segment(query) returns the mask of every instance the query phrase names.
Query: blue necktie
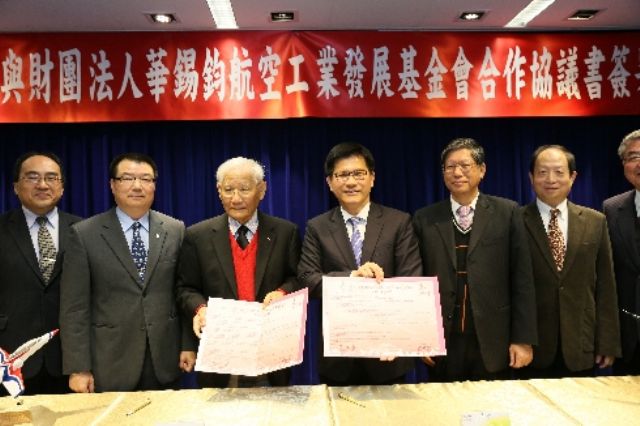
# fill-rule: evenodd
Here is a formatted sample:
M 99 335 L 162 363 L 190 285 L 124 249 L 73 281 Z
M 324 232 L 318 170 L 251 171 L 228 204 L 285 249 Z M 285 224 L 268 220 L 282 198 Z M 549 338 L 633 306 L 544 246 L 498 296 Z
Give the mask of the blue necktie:
M 357 266 L 360 267 L 361 263 L 362 252 L 363 242 L 363 237 L 358 227 L 358 226 L 366 221 L 362 218 L 358 217 L 351 217 L 346 221 L 351 225 L 352 229 L 352 233 L 350 242 L 353 251 Z
M 140 234 L 140 229 L 141 225 L 139 222 L 135 222 L 132 226 L 133 231 L 133 235 L 131 248 L 131 252 L 132 256 L 140 277 L 141 281 L 144 281 L 144 276 L 146 268 L 146 264 L 147 254 L 145 247 Z

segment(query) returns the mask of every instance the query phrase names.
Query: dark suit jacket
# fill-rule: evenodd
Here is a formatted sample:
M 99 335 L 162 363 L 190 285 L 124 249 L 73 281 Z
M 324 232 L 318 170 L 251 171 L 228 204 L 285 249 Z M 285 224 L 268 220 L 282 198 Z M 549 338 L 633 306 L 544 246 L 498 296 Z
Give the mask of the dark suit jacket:
M 298 275 L 302 285 L 308 287 L 313 297 L 322 297 L 322 276 L 349 276 L 352 271 L 357 269 L 355 258 L 349 240 L 344 220 L 339 206 L 310 220 L 307 225 L 300 262 L 298 266 Z M 406 213 L 376 204 L 371 203 L 367 222 L 361 263 L 374 262 L 384 269 L 385 277 L 404 276 L 422 276 L 422 268 L 417 243 L 412 231 L 410 216 Z M 411 358 L 399 358 L 392 362 L 382 362 L 376 359 L 367 359 L 363 361 L 369 377 L 384 382 L 401 376 L 414 366 Z M 353 358 L 320 357 L 319 370 L 321 375 L 340 381 L 346 379 L 353 364 Z
M 183 246 L 181 250 L 179 264 L 177 297 L 185 318 L 190 324 L 198 306 L 206 304 L 209 297 L 232 299 L 238 299 L 237 287 L 230 241 L 228 214 L 223 214 L 190 226 L 187 230 Z M 296 268 L 300 253 L 300 238 L 297 226 L 291 222 L 258 212 L 258 241 L 255 276 L 255 301 L 262 302 L 268 293 L 280 288 L 289 293 L 299 289 L 296 277 Z M 272 384 L 285 385 L 288 380 L 288 373 L 282 374 L 275 372 L 268 376 Z
M 533 368 L 547 368 L 554 362 L 560 341 L 564 363 L 570 371 L 578 371 L 593 368 L 595 354 L 620 356 L 620 342 L 617 303 L 610 244 L 605 217 L 602 213 L 568 202 L 568 232 L 567 249 L 562 271 L 558 272 L 551 253 L 548 237 L 536 203 L 523 207 L 523 216 L 529 239 L 536 293 L 539 344 L 534 349 Z
M 59 327 L 59 319 L 60 279 L 67 241 L 72 224 L 80 220 L 80 218 L 58 210 L 59 218 L 59 248 L 53 272 L 49 284 L 45 285 L 38 264 L 36 254 L 22 209 L 18 208 L 0 216 L 0 346 L 10 353 L 28 340 L 42 335 Z M 53 377 L 62 375 L 60 339 L 56 337 L 28 359 L 22 369 L 23 378 L 32 378 L 44 367 Z
M 636 242 L 640 237 L 636 230 L 637 213 L 634 202 L 635 190 L 631 190 L 605 200 L 603 207 L 607 220 L 611 241 L 619 308 L 633 313 L 640 314 L 640 256 Z M 627 314 L 620 312 L 620 321 L 623 357 L 629 363 L 640 340 L 640 321 Z
M 65 259 L 61 288 L 61 311 L 60 315 L 64 370 L 66 374 L 91 370 L 94 376 L 96 391 L 127 391 L 135 389 L 142 371 L 147 341 L 157 379 L 162 383 L 174 382 L 179 376 L 179 354 L 181 350 L 193 350 L 188 341 L 181 342 L 180 318 L 175 301 L 175 272 L 179 250 L 184 234 L 184 226 L 182 222 L 155 211 L 150 211 L 149 251 L 144 283 L 140 279 L 115 210 L 115 208 L 76 224 L 73 228 Z
M 467 257 L 468 285 L 475 327 L 483 362 L 488 372 L 498 372 L 507 368 L 509 361 L 508 347 L 512 343 L 537 344 L 535 300 L 530 255 L 521 215 L 515 202 L 502 198 L 480 194 L 476 206 Z M 425 275 L 438 277 L 445 334 L 446 339 L 450 334 L 456 298 L 456 269 L 455 240 L 450 199 L 419 209 L 414 216 L 414 224 L 420 246 Z

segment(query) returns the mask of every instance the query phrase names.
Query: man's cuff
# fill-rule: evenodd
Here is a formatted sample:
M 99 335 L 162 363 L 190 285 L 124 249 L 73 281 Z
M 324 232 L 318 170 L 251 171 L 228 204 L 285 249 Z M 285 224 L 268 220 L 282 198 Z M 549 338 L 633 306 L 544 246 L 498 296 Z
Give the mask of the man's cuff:
M 201 308 L 208 306 L 205 304 L 200 304 L 200 305 L 196 307 L 195 311 L 195 315 L 194 316 L 198 315 L 199 312 Z

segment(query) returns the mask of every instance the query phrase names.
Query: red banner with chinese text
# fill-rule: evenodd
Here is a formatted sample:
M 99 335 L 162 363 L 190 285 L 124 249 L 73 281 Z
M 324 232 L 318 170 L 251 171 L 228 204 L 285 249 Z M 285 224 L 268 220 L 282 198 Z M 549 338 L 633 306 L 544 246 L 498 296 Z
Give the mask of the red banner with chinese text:
M 94 33 L 36 34 L 0 34 L 0 58 L 2 62 L 2 80 L 0 84 L 0 122 L 70 122 L 103 121 L 192 120 L 309 117 L 465 117 L 629 115 L 640 114 L 640 32 L 550 33 L 448 33 L 444 32 L 304 31 L 298 32 Z

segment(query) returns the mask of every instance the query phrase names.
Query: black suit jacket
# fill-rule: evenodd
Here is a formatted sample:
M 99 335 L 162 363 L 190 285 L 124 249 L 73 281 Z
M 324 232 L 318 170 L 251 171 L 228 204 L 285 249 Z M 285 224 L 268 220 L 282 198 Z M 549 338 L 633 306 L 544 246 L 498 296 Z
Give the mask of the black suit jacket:
M 209 297 L 229 299 L 238 299 L 238 294 L 229 234 L 228 214 L 223 214 L 188 227 L 180 255 L 177 283 L 177 298 L 183 312 L 185 321 L 191 324 L 197 307 L 206 303 Z M 300 253 L 300 238 L 297 226 L 291 222 L 258 212 L 258 241 L 255 278 L 255 301 L 262 302 L 268 293 L 280 288 L 289 293 L 299 289 L 296 277 L 296 267 Z M 269 378 L 273 385 L 285 385 L 289 374 L 285 371 L 270 373 Z
M 59 248 L 53 272 L 48 285 L 45 284 L 39 268 L 35 250 L 29 232 L 23 210 L 19 208 L 0 215 L 0 346 L 10 353 L 28 340 L 42 335 L 59 327 L 60 278 L 64 256 L 71 225 L 82 219 L 58 210 L 59 218 Z M 56 337 L 43 348 L 29 358 L 22 369 L 23 378 L 33 377 L 44 367 L 53 377 L 62 375 L 60 339 Z
M 339 207 L 337 207 L 310 220 L 307 225 L 298 272 L 301 284 L 309 288 L 312 296 L 320 298 L 322 294 L 322 276 L 349 276 L 352 271 L 357 269 L 355 258 L 349 240 L 344 220 Z M 376 204 L 371 202 L 362 251 L 362 265 L 366 262 L 374 262 L 384 269 L 385 277 L 404 276 L 422 276 L 422 268 L 417 243 L 412 230 L 410 216 L 406 213 Z M 392 362 L 382 362 L 376 359 L 365 359 L 363 362 L 370 378 L 383 382 L 401 376 L 413 367 L 412 358 L 399 358 Z M 353 358 L 326 358 L 321 355 L 319 366 L 320 374 L 339 381 L 344 380 L 348 375 L 353 363 Z
M 483 362 L 488 372 L 498 372 L 507 368 L 509 363 L 508 347 L 512 343 L 537 344 L 535 291 L 533 281 L 530 255 L 523 222 L 517 204 L 511 200 L 480 194 L 476 206 L 467 257 L 468 285 L 475 327 Z M 456 265 L 455 240 L 451 203 L 448 199 L 418 210 L 414 217 L 414 224 L 420 246 L 425 275 L 438 277 L 445 334 L 446 339 L 450 334 L 456 298 Z
M 610 244 L 606 221 L 604 214 L 568 202 L 568 236 L 566 253 L 562 271 L 558 272 L 552 256 L 547 233 L 535 202 L 523 208 L 523 216 L 529 239 L 536 291 L 539 344 L 534 349 L 533 368 L 547 368 L 554 362 L 560 341 L 564 363 L 570 371 L 578 371 L 593 368 L 595 354 L 620 356 L 620 340 L 617 303 Z
M 640 255 L 636 241 L 640 238 L 636 230 L 637 215 L 634 200 L 636 190 L 632 190 L 605 200 L 603 206 L 604 212 L 606 216 L 611 240 L 615 275 L 619 308 L 635 314 L 640 314 Z M 622 350 L 623 357 L 629 363 L 640 340 L 640 321 L 620 311 L 620 319 Z

